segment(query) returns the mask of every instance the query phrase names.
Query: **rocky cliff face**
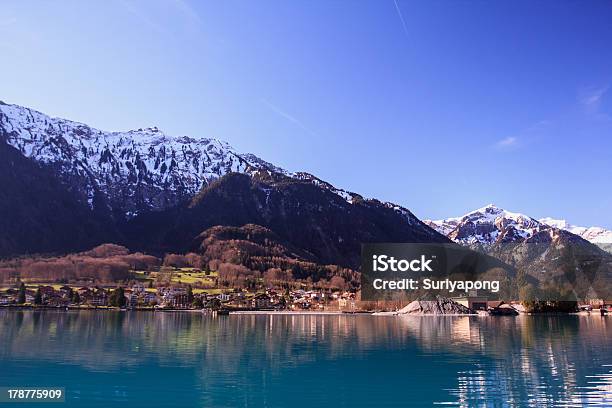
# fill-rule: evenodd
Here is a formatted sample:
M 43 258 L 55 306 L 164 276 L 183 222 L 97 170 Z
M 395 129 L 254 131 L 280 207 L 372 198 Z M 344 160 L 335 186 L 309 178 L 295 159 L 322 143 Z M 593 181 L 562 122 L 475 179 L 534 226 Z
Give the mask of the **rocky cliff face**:
M 96 129 L 84 124 L 49 116 L 28 108 L 0 103 L 0 138 L 26 156 L 49 168 L 82 201 L 91 207 L 106 206 L 117 215 L 130 218 L 143 211 L 164 209 L 191 198 L 202 188 L 214 180 L 230 172 L 248 173 L 254 170 L 263 169 L 280 172 L 284 171 L 252 155 L 239 153 L 226 143 L 215 139 L 204 138 L 176 137 L 167 135 L 155 127 L 121 132 L 109 132 Z

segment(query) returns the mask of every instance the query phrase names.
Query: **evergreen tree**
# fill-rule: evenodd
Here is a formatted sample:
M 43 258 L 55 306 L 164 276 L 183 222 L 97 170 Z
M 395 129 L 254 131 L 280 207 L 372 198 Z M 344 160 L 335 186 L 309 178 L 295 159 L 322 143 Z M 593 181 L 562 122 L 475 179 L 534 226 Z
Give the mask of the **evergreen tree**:
M 187 302 L 190 304 L 192 304 L 194 300 L 193 290 L 191 285 L 189 285 L 187 289 Z
M 126 297 L 125 299 L 124 289 L 121 287 L 116 288 L 111 294 L 109 298 L 109 302 L 110 306 L 119 307 L 124 307 L 126 303 Z
M 26 301 L 26 288 L 24 283 L 22 281 L 19 288 L 17 304 L 24 304 Z
M 193 306 L 198 309 L 200 309 L 204 307 L 203 301 L 202 301 L 201 297 L 197 297 L 199 298 L 195 298 L 195 300 L 193 302 Z
M 36 292 L 34 300 L 34 304 L 37 305 L 42 305 L 42 294 L 40 288 L 41 287 L 39 287 Z
M 215 298 L 209 302 L 209 305 L 212 310 L 217 310 L 221 309 L 222 305 L 221 301 L 219 299 Z

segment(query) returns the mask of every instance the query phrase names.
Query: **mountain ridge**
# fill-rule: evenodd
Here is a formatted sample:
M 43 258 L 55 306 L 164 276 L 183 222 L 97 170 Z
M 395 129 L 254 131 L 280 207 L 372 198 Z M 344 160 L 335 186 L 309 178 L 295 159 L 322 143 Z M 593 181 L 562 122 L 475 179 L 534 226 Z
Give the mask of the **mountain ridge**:
M 423 222 L 454 241 L 467 246 L 476 245 L 488 246 L 502 242 L 511 242 L 527 238 L 550 227 L 542 224 L 533 218 L 520 213 L 511 212 L 498 207 L 493 204 L 489 204 L 459 217 L 453 217 L 441 220 L 424 220 Z
M 489 245 L 499 241 L 511 242 L 520 239 L 526 239 L 540 232 L 553 228 L 564 230 L 595 244 L 601 244 L 612 243 L 612 231 L 599 227 L 580 227 L 569 224 L 567 221 L 555 219 L 549 217 L 537 219 L 521 213 L 512 212 L 491 204 L 485 206 L 467 213 L 462 216 L 435 220 L 424 219 L 424 223 L 458 243 L 468 245 L 474 244 Z M 512 228 L 511 234 L 507 230 L 508 226 Z M 518 234 L 513 237 L 512 233 Z
M 22 154 L 50 168 L 81 200 L 94 208 L 93 196 L 105 199 L 97 201 L 97 205 L 113 212 L 116 217 L 129 219 L 144 211 L 165 209 L 189 200 L 208 184 L 226 174 L 234 172 L 249 174 L 265 171 L 309 181 L 331 191 L 349 201 L 360 195 L 335 187 L 311 174 L 304 172 L 292 173 L 262 159 L 251 153 L 240 153 L 226 142 L 213 138 L 167 135 L 156 126 L 125 131 L 105 131 L 91 127 L 86 124 L 62 118 L 55 118 L 33 109 L 0 101 L 0 139 L 19 150 Z
M 121 132 L 103 131 L 81 123 L 61 118 L 53 118 L 45 114 L 29 108 L 4 103 L 0 105 L 0 138 L 26 156 L 48 167 L 84 202 L 93 207 L 93 196 L 99 192 L 105 197 L 105 204 L 119 216 L 131 217 L 144 210 L 164 209 L 192 197 L 204 186 L 215 179 L 230 172 L 250 172 L 259 168 L 283 173 L 283 170 L 251 154 L 240 154 L 227 143 L 217 139 L 167 135 L 156 127 L 143 128 Z
M 555 219 L 550 217 L 546 217 L 538 220 L 540 222 L 551 226 L 557 228 L 565 230 L 579 236 L 588 241 L 597 244 L 612 244 L 612 230 L 596 226 L 587 227 L 577 226 L 569 223 L 563 219 Z
M 133 247 L 144 244 L 159 251 L 193 250 L 197 245 L 196 237 L 205 229 L 218 225 L 238 227 L 248 224 L 255 224 L 269 229 L 293 246 L 311 252 L 318 262 L 336 264 L 356 268 L 360 262 L 361 243 L 369 242 L 451 242 L 447 238 L 428 227 L 405 208 L 374 200 L 361 199 L 356 196 L 351 202 L 329 190 L 308 181 L 278 174 L 261 172 L 253 177 L 238 173 L 229 173 L 205 188 L 188 203 L 162 211 L 144 213 L 129 221 L 124 228 L 127 239 Z
M 434 221 L 424 220 L 423 222 L 436 229 L 458 244 L 486 253 L 515 268 L 520 276 L 532 278 L 539 282 L 536 287 L 526 284 L 521 284 L 521 298 L 535 298 L 555 300 L 574 298 L 606 298 L 610 296 L 610 283 L 612 267 L 612 255 L 600 244 L 590 242 L 579 235 L 558 227 L 567 225 L 552 225 L 520 213 L 511 212 L 490 204 L 461 216 Z
M 38 111 L 16 105 L 0 104 L 0 142 L 13 149 L 55 179 L 71 194 L 79 208 L 88 208 L 92 214 L 104 214 L 106 222 L 117 229 L 116 242 L 145 251 L 162 252 L 185 252 L 197 248 L 197 238 L 204 230 L 219 225 L 238 228 L 251 223 L 267 228 L 283 240 L 282 244 L 312 253 L 317 262 L 345 265 L 355 268 L 359 263 L 359 251 L 362 242 L 450 242 L 446 238 L 424 224 L 405 207 L 393 203 L 365 198 L 358 194 L 338 188 L 306 172 L 288 172 L 252 154 L 239 153 L 226 143 L 216 139 L 167 136 L 156 127 L 120 132 L 106 132 L 81 123 L 59 118 L 52 118 Z M 62 234 L 70 233 L 59 228 L 55 233 Z

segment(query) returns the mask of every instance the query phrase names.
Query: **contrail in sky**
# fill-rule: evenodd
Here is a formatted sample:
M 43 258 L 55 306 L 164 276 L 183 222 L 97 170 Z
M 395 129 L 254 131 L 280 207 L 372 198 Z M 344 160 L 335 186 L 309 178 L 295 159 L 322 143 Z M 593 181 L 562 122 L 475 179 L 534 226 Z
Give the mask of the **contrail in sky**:
M 291 115 L 287 113 L 275 105 L 271 103 L 265 99 L 261 99 L 261 102 L 264 104 L 274 112 L 289 121 L 293 123 L 305 131 L 309 133 L 314 136 L 319 136 L 318 134 L 309 128 L 302 122 L 298 119 Z
M 408 29 L 405 21 L 402 14 L 397 2 L 397 0 L 393 0 L 396 10 L 402 25 L 404 31 L 407 37 L 409 37 Z

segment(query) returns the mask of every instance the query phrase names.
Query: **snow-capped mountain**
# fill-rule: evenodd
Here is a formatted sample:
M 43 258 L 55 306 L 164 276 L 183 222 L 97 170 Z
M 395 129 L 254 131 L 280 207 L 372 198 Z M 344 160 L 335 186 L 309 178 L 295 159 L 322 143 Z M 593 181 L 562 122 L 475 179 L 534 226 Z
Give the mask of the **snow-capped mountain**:
M 437 220 L 423 220 L 423 222 L 443 235 L 447 236 L 458 226 L 461 221 L 462 217 L 454 217 L 445 219 Z
M 460 217 L 456 217 L 439 220 L 423 220 L 426 224 L 458 243 L 468 246 L 474 246 L 478 245 L 489 246 L 498 243 L 521 241 L 526 239 L 541 231 L 549 229 L 551 227 L 523 214 L 508 211 L 491 204 L 470 212 Z
M 0 138 L 19 150 L 24 155 L 52 168 L 65 183 L 93 207 L 95 198 L 103 198 L 107 206 L 132 216 L 144 209 L 158 209 L 167 207 L 196 194 L 203 186 L 229 172 L 239 172 L 248 173 L 255 170 L 284 171 L 252 155 L 239 153 L 226 143 L 215 139 L 168 136 L 155 127 L 119 132 L 109 132 L 89 127 L 85 124 L 48 116 L 33 109 L 0 103 Z
M 581 237 L 586 240 L 596 244 L 608 244 L 612 243 L 612 231 L 601 227 L 581 227 L 570 224 L 565 220 L 555 219 L 548 217 L 546 217 L 539 220 L 540 222 L 556 228 L 565 230 Z
M 491 204 L 468 213 L 463 216 L 437 220 L 423 220 L 426 224 L 458 243 L 470 246 L 476 244 L 487 246 L 495 243 L 506 242 L 522 241 L 544 230 L 565 230 L 595 244 L 605 244 L 612 243 L 612 231 L 599 227 L 580 227 L 572 225 L 564 220 L 553 219 L 548 217 L 537 220 L 526 215 L 505 210 Z
M 251 154 L 239 153 L 228 144 L 217 139 L 168 136 L 156 127 L 122 132 L 106 132 L 84 124 L 50 116 L 31 109 L 0 102 L 0 161 L 6 166 L 4 187 L 11 187 L 0 202 L 8 216 L 0 229 L 0 256 L 51 251 L 65 252 L 83 249 L 84 245 L 106 242 L 117 242 L 146 251 L 164 252 L 168 250 L 183 252 L 194 250 L 194 237 L 214 225 L 238 226 L 254 224 L 269 228 L 292 245 L 314 254 L 321 262 L 357 266 L 361 242 L 450 242 L 446 238 L 425 225 L 406 208 L 392 203 L 385 203 L 338 188 L 306 172 L 290 173 Z M 17 234 L 25 223 L 39 227 L 27 229 L 32 234 L 21 237 Z M 75 238 L 59 242 L 56 237 Z M 83 226 L 80 236 L 75 226 Z M 48 238 L 48 242 L 38 239 L 39 235 Z M 57 208 L 68 209 L 57 215 Z M 53 225 L 48 225 L 50 219 L 57 219 Z
M 260 174 L 277 174 L 308 182 L 334 193 L 351 203 L 355 198 L 363 199 L 360 195 L 338 188 L 305 172 L 290 173 L 263 160 L 255 155 L 239 153 L 226 142 L 210 138 L 175 137 L 167 135 L 155 126 L 122 132 L 109 132 L 93 128 L 85 124 L 59 118 L 54 118 L 32 109 L 0 102 L 0 139 L 19 150 L 23 155 L 51 169 L 66 186 L 93 209 L 111 209 L 116 215 L 130 219 L 143 211 L 165 209 L 192 198 L 205 186 L 224 175 L 233 172 L 244 173 L 252 176 Z M 402 215 L 410 223 L 421 223 L 409 210 L 392 203 L 383 203 L 386 207 L 391 208 Z

